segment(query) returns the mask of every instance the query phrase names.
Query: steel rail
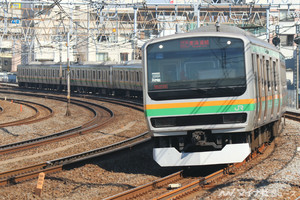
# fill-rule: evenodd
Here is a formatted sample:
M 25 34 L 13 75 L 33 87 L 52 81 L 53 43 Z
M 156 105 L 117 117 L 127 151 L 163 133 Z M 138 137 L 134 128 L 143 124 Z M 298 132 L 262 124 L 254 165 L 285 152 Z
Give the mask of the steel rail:
M 252 159 L 256 158 L 259 153 L 255 152 L 254 152 L 246 158 L 243 162 L 234 164 L 227 167 L 223 169 L 213 173 L 205 177 L 200 178 L 200 179 L 180 188 L 174 190 L 160 196 L 156 198 L 153 199 L 158 200 L 162 200 L 180 198 L 190 194 L 199 190 L 205 187 L 213 187 L 213 186 L 209 184 L 217 180 L 226 176 L 232 172 L 232 170 L 237 169 L 242 166 L 247 162 L 251 160 Z M 263 144 L 258 150 L 258 152 L 263 152 L 266 148 L 266 144 Z
M 9 99 L 7 100 L 11 100 L 14 102 L 23 105 L 27 105 L 25 106 L 29 107 L 35 111 L 35 114 L 29 117 L 22 119 L 4 123 L 0 124 L 0 128 L 5 127 L 11 126 L 15 126 L 27 124 L 34 123 L 44 120 L 45 120 L 53 116 L 54 113 L 52 109 L 46 106 L 39 103 L 32 102 L 23 100 L 13 99 Z M 35 106 L 39 106 L 41 107 L 49 113 L 51 113 L 44 117 L 38 118 L 41 114 L 41 113 L 37 107 L 34 107 L 35 104 Z
M 299 122 L 300 120 L 300 113 L 290 111 L 286 111 L 286 114 L 285 112 L 284 117 L 292 120 L 297 121 Z
M 225 168 L 211 174 L 205 177 L 202 177 L 197 180 L 192 182 L 177 189 L 172 190 L 169 192 L 163 194 L 158 197 L 152 199 L 158 200 L 173 199 L 179 198 L 205 187 L 213 187 L 209 184 L 231 173 L 233 169 L 237 169 L 245 164 L 245 163 L 259 155 L 260 154 L 256 152 L 254 152 L 246 158 L 243 162 L 230 165 Z M 157 188 L 165 186 L 168 184 L 183 178 L 182 171 L 180 171 L 166 177 L 159 179 L 155 181 L 123 192 L 109 197 L 104 200 L 122 200 L 134 198 L 144 198 L 141 196 Z M 258 152 L 263 152 L 266 148 L 266 144 L 263 144 L 258 150 Z
M 104 125 L 114 118 L 114 115 L 112 111 L 104 107 L 99 105 L 86 102 L 85 103 L 84 101 L 85 105 L 81 102 L 82 103 L 75 102 L 74 103 L 74 99 L 71 103 L 79 105 L 88 109 L 94 113 L 94 118 L 88 122 L 80 126 L 60 132 L 49 135 L 28 140 L 9 144 L 0 146 L 0 155 L 13 152 L 22 150 L 34 147 L 39 146 L 43 144 L 47 144 L 58 141 L 73 137 L 84 134 L 99 128 L 100 127 Z M 101 111 L 105 110 L 110 116 L 110 118 L 105 121 L 101 123 L 99 123 L 100 118 L 98 118 L 98 115 L 96 109 L 101 109 Z M 93 109 L 91 105 L 95 106 Z
M 38 177 L 39 173 L 43 172 L 47 174 L 55 172 L 62 171 L 64 166 L 86 161 L 93 158 L 110 154 L 126 149 L 131 148 L 138 145 L 149 141 L 150 137 L 148 135 L 148 131 L 139 135 L 117 143 L 89 151 L 74 155 L 53 160 L 47 161 L 46 162 L 10 171 L 0 173 L 0 186 L 3 186 L 11 184 L 16 184 L 33 178 Z

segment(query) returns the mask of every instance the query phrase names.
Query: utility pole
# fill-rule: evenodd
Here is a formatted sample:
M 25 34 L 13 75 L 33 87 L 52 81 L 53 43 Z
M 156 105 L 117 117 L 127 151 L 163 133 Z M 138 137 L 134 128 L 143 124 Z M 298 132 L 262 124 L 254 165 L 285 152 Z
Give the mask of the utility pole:
M 69 49 L 70 43 L 69 45 L 70 41 L 70 32 L 68 32 L 67 35 L 67 107 L 66 116 L 71 116 L 71 113 L 69 109 L 70 103 L 70 64 Z
M 294 41 L 297 45 L 296 50 L 296 68 L 297 69 L 296 72 L 297 70 L 296 74 L 297 72 L 296 77 L 296 109 L 299 109 L 299 50 L 300 38 L 298 35 L 294 40 Z
M 62 89 L 62 47 L 61 34 L 59 37 L 59 63 L 60 61 L 59 76 L 60 80 L 59 87 L 60 92 Z

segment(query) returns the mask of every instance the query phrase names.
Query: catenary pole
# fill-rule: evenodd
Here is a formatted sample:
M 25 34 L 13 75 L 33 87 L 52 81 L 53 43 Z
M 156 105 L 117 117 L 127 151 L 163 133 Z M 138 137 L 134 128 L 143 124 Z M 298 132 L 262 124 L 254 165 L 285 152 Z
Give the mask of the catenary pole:
M 69 106 L 70 106 L 70 64 L 69 49 L 70 43 L 69 45 L 70 41 L 70 32 L 68 32 L 67 35 L 67 107 L 66 116 L 70 116 L 71 114 Z

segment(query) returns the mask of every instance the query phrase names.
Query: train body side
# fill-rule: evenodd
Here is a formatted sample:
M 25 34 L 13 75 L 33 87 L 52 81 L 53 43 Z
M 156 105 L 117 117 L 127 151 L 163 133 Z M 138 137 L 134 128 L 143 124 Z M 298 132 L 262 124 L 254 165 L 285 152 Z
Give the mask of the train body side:
M 142 85 L 142 66 L 137 64 L 133 65 L 113 65 L 91 64 L 86 65 L 76 64 L 72 64 L 69 69 L 71 85 L 71 90 L 82 93 L 89 92 L 108 94 L 113 94 L 117 93 L 130 95 L 130 92 L 141 97 Z M 18 71 L 19 85 L 22 87 L 28 87 L 44 89 L 59 89 L 66 90 L 67 84 L 67 65 L 54 64 L 50 65 L 46 64 L 30 64 L 28 65 L 18 65 Z

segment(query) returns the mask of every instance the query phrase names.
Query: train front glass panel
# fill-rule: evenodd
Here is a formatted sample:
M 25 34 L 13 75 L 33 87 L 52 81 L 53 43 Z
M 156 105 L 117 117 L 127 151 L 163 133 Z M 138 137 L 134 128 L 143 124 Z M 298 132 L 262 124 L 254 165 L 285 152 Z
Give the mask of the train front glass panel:
M 148 93 L 151 99 L 156 100 L 162 100 L 183 99 L 215 97 L 234 96 L 240 96 L 245 92 L 246 88 L 245 60 L 244 45 L 243 41 L 240 39 L 221 37 L 194 37 L 192 38 L 184 38 L 171 40 L 158 43 L 152 44 L 147 47 L 147 63 L 148 85 Z

